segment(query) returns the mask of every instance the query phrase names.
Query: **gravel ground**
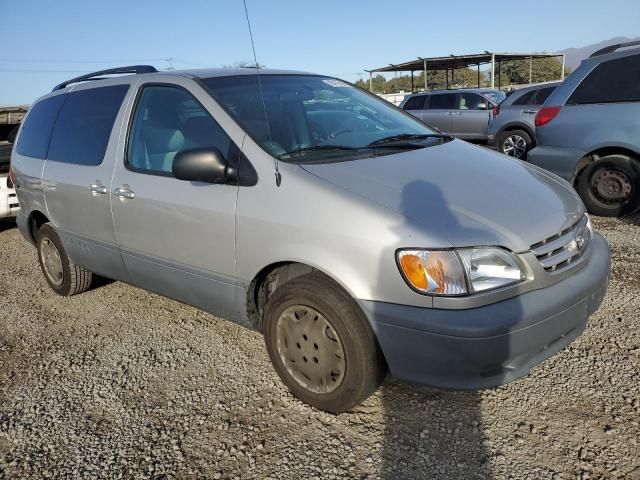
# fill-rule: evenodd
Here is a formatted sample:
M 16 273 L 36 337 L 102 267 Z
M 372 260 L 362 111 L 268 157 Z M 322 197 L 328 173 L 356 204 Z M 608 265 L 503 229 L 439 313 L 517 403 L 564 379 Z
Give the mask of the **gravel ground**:
M 563 352 L 535 369 L 529 377 L 496 389 L 480 392 L 450 392 L 421 389 L 389 379 L 374 396 L 352 413 L 332 416 L 303 405 L 287 392 L 272 369 L 260 336 L 223 320 L 119 282 L 105 283 L 85 294 L 66 299 L 54 296 L 41 276 L 34 251 L 10 223 L 0 227 L 0 478 L 65 478 L 69 477 L 132 478 L 388 478 L 519 478 L 640 478 L 640 227 L 601 218 L 595 224 L 610 242 L 614 261 L 610 289 L 600 310 L 593 316 L 584 335 Z

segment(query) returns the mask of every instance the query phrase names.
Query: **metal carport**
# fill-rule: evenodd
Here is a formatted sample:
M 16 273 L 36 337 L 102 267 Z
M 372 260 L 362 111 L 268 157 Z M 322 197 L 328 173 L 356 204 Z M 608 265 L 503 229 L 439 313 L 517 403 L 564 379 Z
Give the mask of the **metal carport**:
M 394 72 L 411 72 L 411 79 L 412 91 L 414 91 L 414 71 L 424 71 L 425 90 L 427 90 L 427 73 L 431 70 L 444 70 L 447 88 L 449 84 L 449 71 L 451 71 L 451 80 L 454 81 L 454 73 L 456 69 L 476 66 L 478 74 L 478 87 L 480 87 L 481 80 L 480 65 L 491 64 L 491 87 L 495 89 L 496 68 L 497 64 L 498 86 L 500 83 L 502 62 L 513 60 L 529 60 L 529 80 L 531 84 L 533 59 L 556 57 L 562 57 L 561 81 L 564 79 L 565 55 L 556 53 L 501 53 L 484 51 L 484 53 L 465 55 L 451 55 L 443 57 L 419 57 L 415 60 L 397 64 L 391 64 L 387 66 L 365 71 L 369 72 L 370 90 L 372 90 L 373 73 Z

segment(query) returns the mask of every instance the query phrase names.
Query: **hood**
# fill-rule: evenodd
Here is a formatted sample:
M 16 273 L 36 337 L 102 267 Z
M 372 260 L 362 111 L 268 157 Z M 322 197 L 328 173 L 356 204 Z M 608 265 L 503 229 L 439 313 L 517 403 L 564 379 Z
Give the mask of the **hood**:
M 526 251 L 534 244 L 558 233 L 578 220 L 584 213 L 584 207 L 572 187 L 555 175 L 493 151 L 457 139 L 444 144 L 384 156 L 330 163 L 300 165 L 307 171 L 323 179 L 402 215 L 406 221 L 425 231 L 441 236 L 457 247 L 487 245 L 503 246 L 515 252 Z

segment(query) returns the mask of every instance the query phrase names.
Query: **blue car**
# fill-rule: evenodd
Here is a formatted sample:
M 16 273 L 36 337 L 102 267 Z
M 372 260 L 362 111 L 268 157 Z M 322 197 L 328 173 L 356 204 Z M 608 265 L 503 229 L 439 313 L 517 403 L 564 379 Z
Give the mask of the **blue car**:
M 587 59 L 561 84 L 552 93 L 538 112 L 535 118 L 537 145 L 528 155 L 529 162 L 558 174 L 576 188 L 589 212 L 596 215 L 612 217 L 628 215 L 640 210 L 640 47 L 640 41 L 609 46 L 596 52 Z

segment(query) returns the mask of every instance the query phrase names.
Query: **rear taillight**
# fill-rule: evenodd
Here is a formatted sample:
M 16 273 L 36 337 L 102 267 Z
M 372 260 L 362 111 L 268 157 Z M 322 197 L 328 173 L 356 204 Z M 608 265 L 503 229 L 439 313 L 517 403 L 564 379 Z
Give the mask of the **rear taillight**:
M 538 112 L 535 118 L 535 126 L 540 127 L 545 125 L 552 121 L 560 112 L 562 107 L 560 106 L 549 106 L 547 107 L 542 107 Z
M 15 181 L 13 172 L 11 168 L 10 167 L 8 174 L 7 183 L 7 187 L 10 188 L 14 188 Z
M 492 114 L 495 118 L 500 112 L 500 105 L 496 106 L 492 109 Z

